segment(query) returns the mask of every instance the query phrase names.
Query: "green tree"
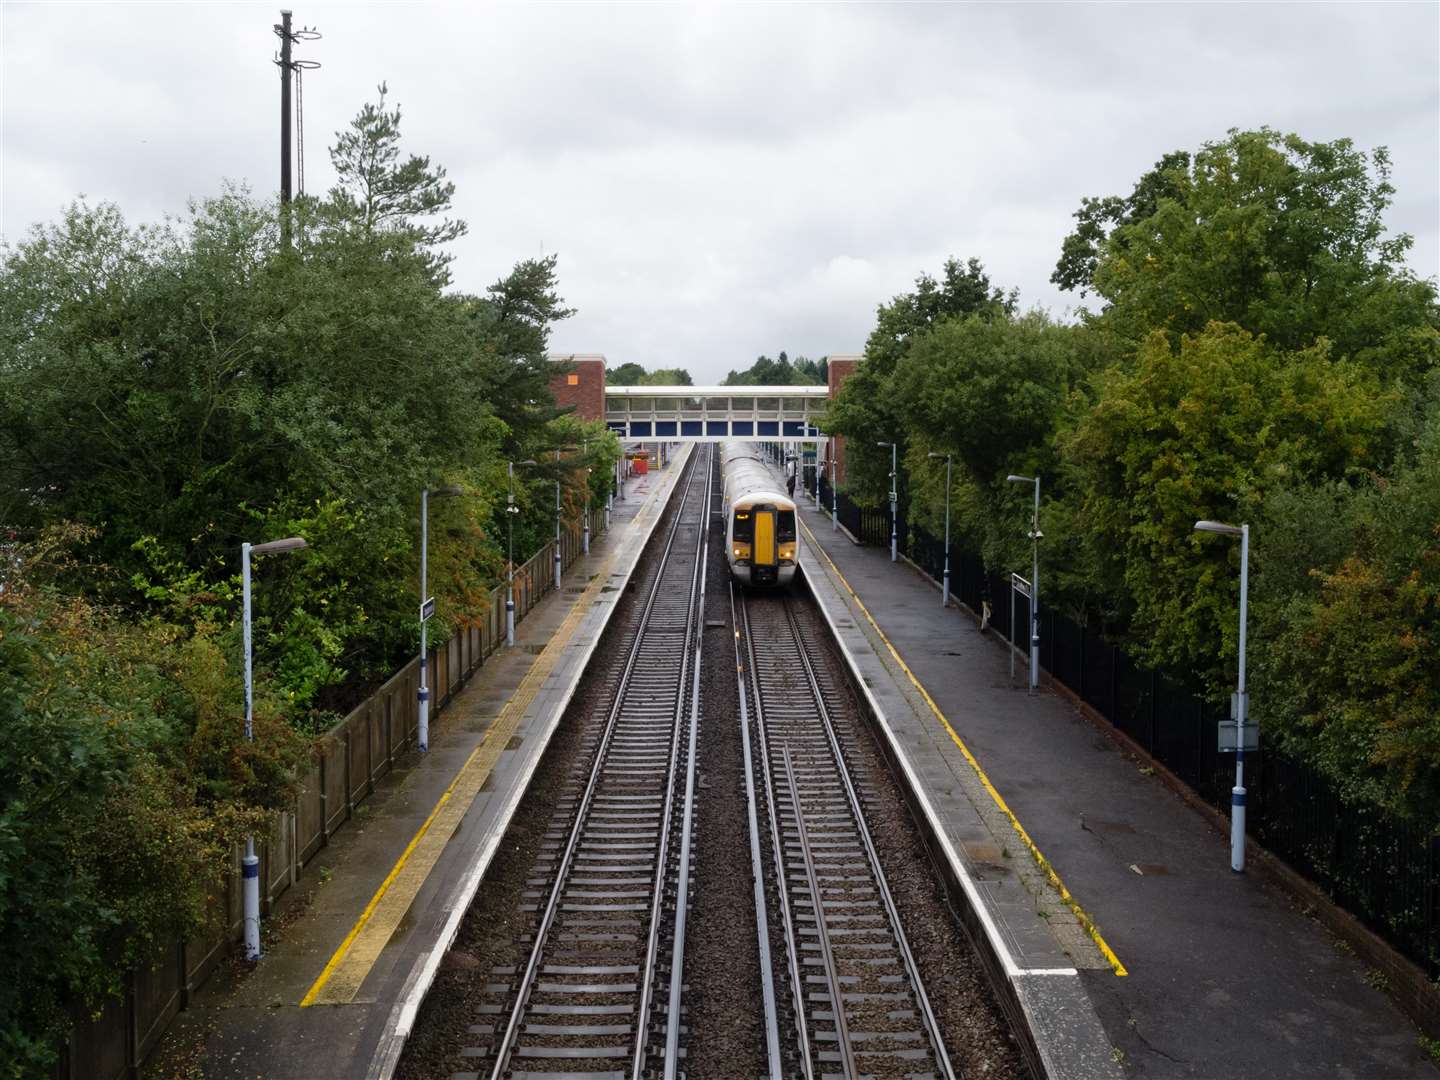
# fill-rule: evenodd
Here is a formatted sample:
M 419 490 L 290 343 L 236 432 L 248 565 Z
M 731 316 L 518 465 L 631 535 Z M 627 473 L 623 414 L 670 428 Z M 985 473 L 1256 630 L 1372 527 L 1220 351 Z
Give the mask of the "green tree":
M 1424 824 L 1440 820 L 1440 671 L 1434 660 L 1440 647 L 1440 376 L 1435 376 L 1423 407 L 1424 418 L 1390 474 L 1365 473 L 1356 483 L 1282 487 L 1269 494 L 1259 512 L 1254 558 L 1262 569 L 1252 590 L 1254 687 L 1257 715 L 1271 738 L 1320 768 L 1347 797 L 1384 805 Z
M 827 381 L 827 360 L 823 358 L 817 362 L 803 356 L 798 356 L 792 361 L 783 349 L 775 359 L 762 354 L 751 367 L 741 370 L 730 370 L 721 385 L 824 385 Z
M 330 207 L 339 219 L 354 224 L 366 235 L 382 230 L 397 230 L 409 234 L 418 244 L 429 247 L 456 239 L 468 231 L 465 222 L 446 218 L 432 225 L 424 221 L 450 210 L 455 187 L 441 166 L 432 166 L 427 156 L 411 155 L 402 161 L 400 146 L 401 108 L 386 111 L 387 85 L 380 83 L 377 103 L 366 103 L 347 128 L 338 132 L 329 154 L 338 179 L 329 196 Z
M 688 370 L 676 367 L 671 368 L 659 368 L 644 375 L 639 381 L 639 385 L 680 385 L 687 386 L 694 385 Z
M 827 411 L 824 429 L 847 437 L 847 485 L 858 500 L 873 505 L 882 500 L 889 489 L 890 454 L 876 443 L 898 441 L 903 448 L 909 435 L 891 379 L 897 364 L 917 340 L 943 319 L 973 315 L 987 320 L 1010 318 L 1018 304 L 1018 293 L 993 286 L 978 258 L 963 264 L 953 257 L 946 262 L 939 282 L 927 273 L 917 277 L 915 290 L 878 307 L 876 328 L 869 334 L 863 359 L 843 385 Z M 902 472 L 899 485 L 903 497 L 906 481 Z
M 1196 519 L 1250 520 L 1268 491 L 1294 483 L 1341 479 L 1373 465 L 1395 394 L 1383 389 L 1375 374 L 1351 361 L 1332 359 L 1323 344 L 1295 352 L 1281 351 L 1237 327 L 1215 324 L 1196 336 L 1184 335 L 1176 352 L 1162 330 L 1147 337 L 1130 369 L 1112 367 L 1099 376 L 1093 403 L 1087 401 L 1058 437 L 1066 487 L 1074 501 L 1072 523 L 1082 530 L 1092 577 L 1114 589 L 1119 624 L 1130 628 L 1133 647 L 1150 663 L 1196 673 L 1219 686 L 1236 651 L 1234 545 L 1207 544 L 1192 528 Z
M 634 362 L 628 362 L 606 371 L 606 385 L 623 386 L 638 385 L 643 379 L 646 373 L 643 366 Z
M 1108 327 L 1133 345 L 1157 328 L 1168 331 L 1173 344 L 1181 334 L 1201 332 L 1211 322 L 1232 322 L 1284 349 L 1305 349 L 1322 337 L 1330 341 L 1336 356 L 1352 356 L 1387 374 L 1416 382 L 1440 361 L 1440 335 L 1433 282 L 1420 282 L 1402 264 L 1413 240 L 1407 234 L 1387 235 L 1382 218 L 1392 199 L 1389 153 L 1383 148 L 1363 153 L 1346 138 L 1318 144 L 1263 128 L 1257 131 L 1231 131 L 1224 141 L 1206 143 L 1196 154 L 1170 153 L 1140 180 L 1130 198 L 1085 199 L 1052 280 L 1066 288 L 1094 289 L 1105 302 L 1103 318 Z

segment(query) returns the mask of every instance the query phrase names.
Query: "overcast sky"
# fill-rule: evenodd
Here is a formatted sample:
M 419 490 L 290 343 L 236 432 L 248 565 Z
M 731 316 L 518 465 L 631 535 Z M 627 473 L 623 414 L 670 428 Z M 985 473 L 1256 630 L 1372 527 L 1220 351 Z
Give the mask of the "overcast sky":
M 611 364 L 684 365 L 703 383 L 781 349 L 810 356 L 860 351 L 878 305 L 951 256 L 981 258 L 994 281 L 1061 315 L 1077 301 L 1047 282 L 1082 196 L 1124 193 L 1165 152 L 1265 124 L 1318 141 L 1350 136 L 1360 147 L 1389 146 L 1398 193 L 1388 223 L 1416 237 L 1410 265 L 1425 278 L 1440 273 L 1440 3 L 870 5 L 326 4 L 297 1 L 294 17 L 325 35 L 295 52 L 324 65 L 305 79 L 307 188 L 322 191 L 332 180 L 326 148 L 383 78 L 403 110 L 404 146 L 447 167 L 470 235 L 455 245 L 457 287 L 479 291 L 522 258 L 558 252 L 563 296 L 580 312 L 553 335 L 556 350 L 605 353 Z M 3 110 L 0 229 L 12 243 L 78 195 L 117 202 L 132 221 L 156 219 L 234 178 L 267 195 L 278 189 L 278 74 L 271 62 L 279 4 L 0 3 Z

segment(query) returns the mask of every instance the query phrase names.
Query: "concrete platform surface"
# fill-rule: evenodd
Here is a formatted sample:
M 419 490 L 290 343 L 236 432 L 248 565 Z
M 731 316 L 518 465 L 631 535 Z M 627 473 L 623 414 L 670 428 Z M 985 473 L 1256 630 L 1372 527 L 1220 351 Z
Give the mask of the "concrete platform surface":
M 682 449 L 666 468 L 627 483 L 625 500 L 615 502 L 610 529 L 571 567 L 561 590 L 549 593 L 517 626 L 515 648 L 496 652 L 433 722 L 430 752 L 413 754 L 382 782 L 348 829 L 338 832 L 266 926 L 265 956 L 251 971 L 239 964 L 217 971 L 173 1023 L 163 1055 L 186 1058 L 208 1079 L 335 1080 L 387 1076 L 393 1071 L 416 1011 L 628 580 L 689 455 Z
M 1011 682 L 1008 647 L 958 607 L 942 608 L 937 586 L 909 564 L 891 564 L 888 549 L 856 546 L 825 514 L 803 510 L 802 546 L 810 548 L 805 573 L 848 603 L 835 617 L 842 636 L 869 638 L 878 656 L 893 652 L 889 679 L 871 674 L 866 688 L 896 713 L 922 717 L 924 731 L 896 722 L 893 731 L 1015 951 L 1017 968 L 1052 963 L 1055 949 L 1076 969 L 1090 1015 L 1098 1017 L 1113 1060 L 1126 1076 L 1150 1078 L 1330 1078 L 1381 1080 L 1440 1075 L 1419 1042 L 1417 1029 L 1371 981 L 1355 957 L 1279 894 L 1229 867 L 1228 839 L 1125 755 L 1067 701 L 1050 691 L 1028 694 L 1022 659 Z M 1024 979 L 1039 990 L 1030 1003 L 1036 1017 L 1053 1026 L 1074 1002 L 1047 1001 L 1065 979 Z M 1020 878 L 1051 936 L 1035 932 L 1007 879 Z M 1071 899 L 1067 915 L 1052 910 L 1062 892 Z M 1030 844 L 1056 875 L 1052 881 Z

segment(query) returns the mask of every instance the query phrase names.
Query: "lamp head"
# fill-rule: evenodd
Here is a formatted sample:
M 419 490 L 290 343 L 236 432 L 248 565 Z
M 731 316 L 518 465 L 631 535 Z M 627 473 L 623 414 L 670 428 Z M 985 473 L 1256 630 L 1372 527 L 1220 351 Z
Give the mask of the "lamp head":
M 308 543 L 300 537 L 292 537 L 252 546 L 250 550 L 251 555 L 258 555 L 289 552 L 306 548 Z
M 880 447 L 893 448 L 894 443 L 890 442 L 886 442 L 880 441 L 875 444 Z
M 432 497 L 457 497 L 464 494 L 463 488 L 458 485 L 449 485 L 430 490 L 428 494 Z
M 1016 474 L 1011 474 L 1007 476 L 1007 482 L 1013 482 L 1034 483 L 1036 478 L 1033 478 Z
M 951 455 L 946 453 L 934 452 L 930 452 L 927 456 L 933 459 L 948 459 Z
M 1197 531 L 1203 531 L 1231 535 L 1242 535 L 1242 528 L 1210 520 L 1198 520 L 1193 528 Z

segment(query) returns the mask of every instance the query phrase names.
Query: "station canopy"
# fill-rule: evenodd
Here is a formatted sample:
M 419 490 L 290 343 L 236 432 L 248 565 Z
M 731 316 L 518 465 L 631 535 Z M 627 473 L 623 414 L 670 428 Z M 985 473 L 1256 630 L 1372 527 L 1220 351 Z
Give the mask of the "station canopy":
M 770 386 L 635 386 L 607 386 L 605 392 L 605 418 L 608 426 L 624 439 L 711 442 L 729 439 L 749 441 L 794 441 L 824 438 L 820 425 L 830 394 L 826 385 Z

